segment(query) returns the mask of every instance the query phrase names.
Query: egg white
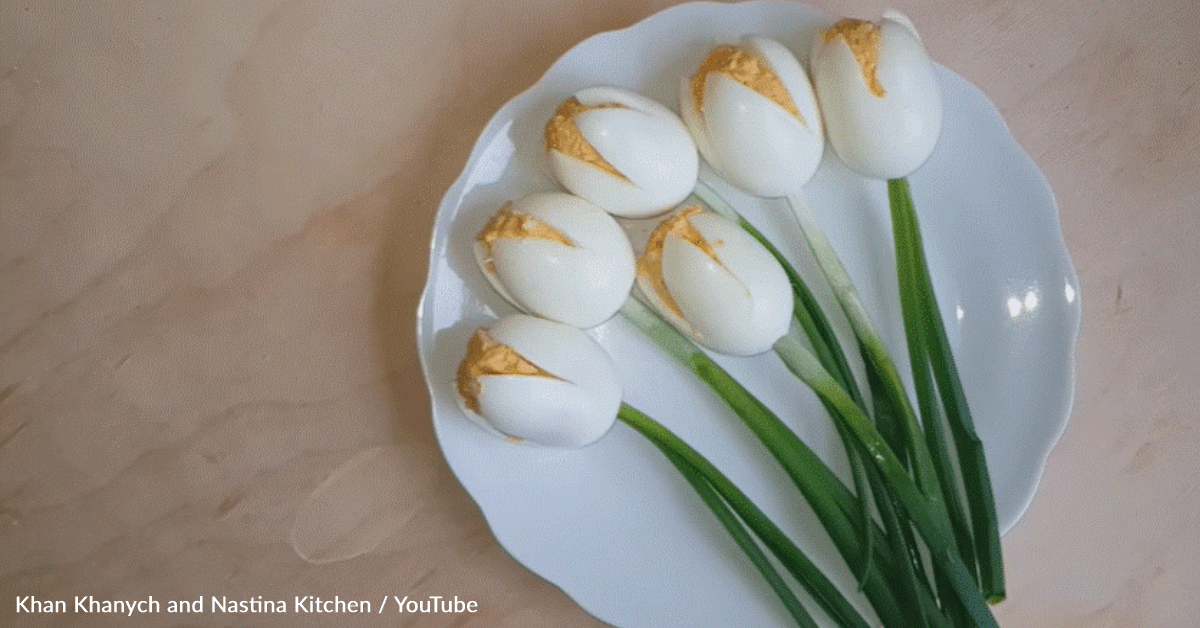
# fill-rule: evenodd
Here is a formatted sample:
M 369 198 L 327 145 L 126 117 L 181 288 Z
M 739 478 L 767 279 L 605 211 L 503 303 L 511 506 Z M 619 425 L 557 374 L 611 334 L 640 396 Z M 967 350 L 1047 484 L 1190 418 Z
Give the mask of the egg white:
M 611 429 L 621 402 L 621 387 L 610 358 L 603 348 L 579 329 L 551 321 L 525 315 L 510 315 L 497 321 L 487 332 L 494 340 L 511 348 L 527 360 L 555 377 L 508 375 L 480 376 L 479 414 L 463 407 L 464 412 L 487 425 L 489 430 L 536 444 L 558 447 L 583 447 L 596 441 Z
M 513 210 L 534 217 L 567 237 L 574 246 L 543 239 L 499 239 L 491 245 L 491 265 L 487 264 L 488 247 L 477 241 L 474 250 L 477 261 L 486 278 L 503 297 L 522 311 L 581 328 L 595 327 L 613 316 L 628 296 L 634 280 L 635 264 L 632 248 L 624 232 L 610 215 L 587 201 L 562 192 L 533 193 L 513 203 Z
M 876 75 L 885 92 L 883 97 L 874 96 L 864 81 L 858 62 L 842 38 L 825 43 L 819 37 L 812 53 L 812 70 L 818 100 L 824 114 L 827 134 L 831 144 L 843 162 L 854 171 L 873 178 L 890 179 L 909 175 L 926 161 L 936 145 L 942 126 L 942 99 L 933 66 L 909 20 L 893 13 L 880 22 L 880 51 Z
M 711 74 L 705 80 L 702 112 L 698 109 L 689 78 L 682 79 L 680 87 L 680 99 L 683 118 L 703 156 L 712 168 L 732 184 L 756 196 L 779 197 L 800 189 L 814 174 L 820 163 L 824 148 L 822 124 L 812 87 L 802 67 L 791 52 L 778 42 L 764 37 L 747 37 L 740 45 L 758 54 L 784 86 L 802 117 L 802 121 L 773 101 L 723 74 Z
M 581 134 L 603 159 L 613 166 L 624 178 L 614 176 L 592 165 L 554 150 L 549 152 L 550 167 L 564 187 L 616 216 L 630 218 L 643 218 L 663 213 L 682 201 L 694 189 L 698 173 L 699 156 L 688 130 L 675 114 L 660 104 L 634 93 L 610 87 L 595 87 L 576 92 L 575 97 L 584 105 L 618 104 L 622 107 L 590 109 L 577 114 L 573 120 Z
M 683 314 L 682 318 L 667 305 L 648 277 L 638 276 L 639 291 L 655 310 L 703 346 L 723 354 L 739 356 L 755 355 L 770 350 L 774 343 L 788 331 L 793 308 L 793 295 L 786 273 L 766 249 L 738 226 L 710 212 L 690 216 L 689 221 L 710 245 L 717 259 L 713 259 L 694 245 L 674 235 L 668 235 L 663 245 L 662 275 L 668 294 Z

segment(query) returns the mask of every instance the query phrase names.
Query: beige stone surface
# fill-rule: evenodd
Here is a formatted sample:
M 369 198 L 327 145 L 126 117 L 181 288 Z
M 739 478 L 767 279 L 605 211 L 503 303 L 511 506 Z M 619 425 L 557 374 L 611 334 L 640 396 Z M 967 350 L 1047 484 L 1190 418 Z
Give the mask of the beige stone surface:
M 0 0 L 0 626 L 176 626 L 165 616 L 95 617 L 16 614 L 17 596 L 190 599 L 200 596 L 456 596 L 478 602 L 478 613 L 338 621 L 339 625 L 484 626 L 582 626 L 596 624 L 564 595 L 506 556 L 438 453 L 415 349 L 415 314 L 435 208 L 492 112 L 533 81 L 569 46 L 593 33 L 624 27 L 673 3 L 661 0 L 299 1 Z M 899 4 L 919 26 L 933 56 L 986 91 L 1056 190 L 1066 240 L 1079 273 L 1083 307 L 1074 415 L 1029 513 L 1004 540 L 1010 598 L 996 610 L 1004 626 L 1195 626 L 1200 609 L 1200 326 L 1200 6 L 1192 0 L 1069 2 L 1001 0 L 913 2 Z M 202 615 L 176 625 L 331 625 L 324 617 Z M 877 16 L 883 3 L 819 2 L 834 14 Z

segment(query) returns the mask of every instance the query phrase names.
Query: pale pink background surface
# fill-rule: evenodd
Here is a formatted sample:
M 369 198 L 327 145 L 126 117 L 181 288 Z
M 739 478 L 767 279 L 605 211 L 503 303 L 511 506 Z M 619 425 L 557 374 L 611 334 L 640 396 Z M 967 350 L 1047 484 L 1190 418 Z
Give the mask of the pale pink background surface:
M 482 626 L 586 626 L 598 623 L 500 549 L 438 453 L 414 344 L 415 315 L 435 208 L 489 117 L 579 39 L 636 22 L 672 2 L 576 0 L 201 2 L 2 0 L 0 4 L 0 626 L 168 625 L 177 618 L 16 615 L 17 596 L 185 599 L 216 595 L 277 599 L 306 594 L 360 598 L 450 596 L 478 601 L 478 613 L 337 619 L 343 625 Z M 899 2 L 921 30 L 932 56 L 990 95 L 1057 194 L 1065 238 L 1078 270 L 1083 306 L 1074 414 L 1028 514 L 1004 540 L 1010 598 L 996 610 L 1002 626 L 1195 626 L 1200 613 L 1200 360 L 1200 5 L 1190 0 L 1143 2 Z M 179 625 L 329 625 L 328 617 L 285 615 L 183 617 Z M 831 13 L 873 17 L 885 6 L 876 2 L 816 2 Z

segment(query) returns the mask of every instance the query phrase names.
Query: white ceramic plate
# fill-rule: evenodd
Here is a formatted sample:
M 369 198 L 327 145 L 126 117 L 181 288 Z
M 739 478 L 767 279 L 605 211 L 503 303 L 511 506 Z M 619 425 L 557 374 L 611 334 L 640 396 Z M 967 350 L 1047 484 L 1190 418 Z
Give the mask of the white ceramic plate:
M 618 626 L 773 626 L 790 622 L 779 603 L 702 504 L 658 452 L 622 424 L 589 449 L 562 451 L 508 444 L 484 433 L 461 414 L 454 401 L 453 376 L 471 332 L 513 309 L 492 291 L 475 266 L 470 243 L 487 218 L 506 201 L 534 191 L 558 189 L 542 158 L 541 129 L 560 101 L 579 89 L 601 83 L 631 88 L 674 107 L 679 77 L 692 71 L 712 46 L 758 32 L 785 42 L 804 62 L 812 36 L 834 18 L 791 2 L 751 2 L 731 5 L 698 3 L 676 6 L 624 30 L 596 35 L 569 50 L 535 85 L 506 104 L 483 130 L 464 171 L 441 202 L 433 236 L 429 277 L 419 312 L 418 345 L 431 395 L 437 436 L 449 465 L 479 505 L 498 541 L 521 563 L 559 587 L 596 617 Z M 1001 524 L 1006 531 L 1019 519 L 1033 497 L 1046 457 L 1066 425 L 1072 400 L 1073 348 L 1079 321 L 1078 283 L 1061 237 L 1055 202 L 1045 179 L 1016 142 L 986 96 L 952 72 L 938 68 L 945 101 L 945 127 L 934 155 L 910 178 L 937 293 L 991 469 Z M 852 592 L 854 586 L 810 511 L 754 439 L 714 395 L 658 351 L 631 326 L 616 318 L 591 333 L 615 358 L 630 402 L 669 426 L 717 464 Z M 868 311 L 886 336 L 898 364 L 906 365 L 884 182 L 861 179 L 845 170 L 830 150 L 805 195 L 856 282 Z M 770 356 L 720 361 L 787 420 L 845 478 L 845 463 L 828 421 L 815 400 Z M 824 286 L 795 240 L 785 208 L 718 187 L 747 216 L 792 253 L 815 291 Z

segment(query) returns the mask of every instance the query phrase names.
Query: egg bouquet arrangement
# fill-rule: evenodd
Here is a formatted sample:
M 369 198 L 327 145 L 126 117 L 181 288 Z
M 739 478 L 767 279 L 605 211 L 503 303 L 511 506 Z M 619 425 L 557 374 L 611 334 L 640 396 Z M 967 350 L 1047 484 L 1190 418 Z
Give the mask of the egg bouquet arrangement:
M 557 447 L 584 447 L 603 437 L 618 418 L 649 439 L 682 474 L 777 594 L 799 626 L 817 625 L 778 568 L 806 590 L 829 618 L 843 626 L 873 626 L 787 535 L 707 459 L 657 421 L 624 402 L 611 357 L 585 331 L 620 314 L 709 386 L 754 433 L 812 507 L 877 618 L 885 626 L 995 626 L 988 604 L 1004 599 L 1004 583 L 994 502 L 981 444 L 974 431 L 926 266 L 914 207 L 906 178 L 930 156 L 941 129 L 941 98 L 931 63 L 910 20 L 889 10 L 878 23 L 844 18 L 814 38 L 809 71 L 779 42 L 756 35 L 713 48 L 692 74 L 680 78 L 679 116 L 661 103 L 623 89 L 600 86 L 583 89 L 561 103 L 545 125 L 546 160 L 565 191 L 532 191 L 498 209 L 472 243 L 479 268 L 496 292 L 522 312 L 504 317 L 472 335 L 456 376 L 457 401 L 467 415 L 484 429 L 508 440 Z M 836 252 L 813 218 L 801 192 L 821 162 L 827 139 L 845 165 L 863 177 L 887 180 L 900 292 L 916 407 Z M 740 357 L 771 353 L 818 396 L 843 442 L 854 480 L 850 488 L 772 411 L 710 357 L 709 352 Z M 701 157 L 726 182 L 756 197 L 783 198 L 850 328 L 867 372 L 865 387 L 857 382 L 831 324 L 802 276 L 776 246 L 699 177 Z

